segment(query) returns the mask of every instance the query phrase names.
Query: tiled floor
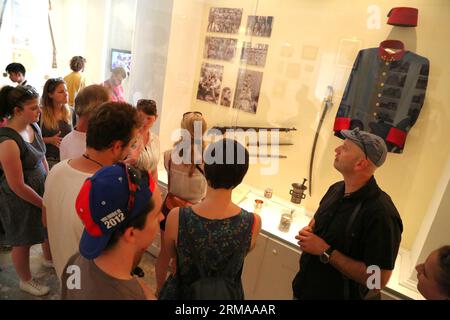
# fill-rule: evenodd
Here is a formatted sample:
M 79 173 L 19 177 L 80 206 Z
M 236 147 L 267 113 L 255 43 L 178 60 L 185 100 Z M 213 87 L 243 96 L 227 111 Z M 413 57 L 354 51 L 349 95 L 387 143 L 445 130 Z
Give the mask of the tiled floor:
M 30 258 L 31 270 L 34 277 L 43 284 L 50 286 L 51 289 L 49 294 L 43 297 L 36 297 L 24 292 L 19 289 L 19 280 L 12 264 L 10 252 L 0 252 L 0 300 L 56 300 L 60 299 L 60 286 L 59 281 L 55 273 L 54 269 L 48 268 L 41 265 L 42 257 L 41 245 L 31 247 L 31 256 Z M 139 266 L 145 271 L 145 275 L 144 279 L 149 286 L 154 289 L 155 287 L 155 277 L 154 268 L 155 258 L 147 252 L 143 258 Z

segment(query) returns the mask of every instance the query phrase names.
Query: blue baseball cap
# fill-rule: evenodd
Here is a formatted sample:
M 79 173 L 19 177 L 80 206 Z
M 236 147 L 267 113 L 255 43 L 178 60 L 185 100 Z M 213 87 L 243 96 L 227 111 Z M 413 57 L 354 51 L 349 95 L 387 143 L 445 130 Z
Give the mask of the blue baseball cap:
M 154 191 L 155 183 L 150 174 L 140 171 L 133 167 L 122 163 L 106 167 L 98 171 L 91 177 L 86 180 L 79 193 L 76 200 L 76 209 L 77 213 L 84 225 L 84 229 L 79 246 L 80 254 L 87 259 L 95 259 L 100 255 L 107 245 L 113 233 L 127 222 L 138 216 L 141 212 L 148 204 Z

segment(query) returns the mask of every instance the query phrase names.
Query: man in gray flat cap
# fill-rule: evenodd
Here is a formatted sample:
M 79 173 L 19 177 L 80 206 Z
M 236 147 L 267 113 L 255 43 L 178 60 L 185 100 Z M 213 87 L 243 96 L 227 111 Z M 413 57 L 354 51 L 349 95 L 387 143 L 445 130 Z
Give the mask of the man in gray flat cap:
M 380 189 L 375 180 L 374 173 L 386 160 L 387 148 L 383 139 L 375 135 L 357 129 L 340 131 L 345 140 L 342 145 L 336 148 L 334 166 L 343 176 L 344 180 L 332 185 L 322 199 L 319 207 L 310 224 L 301 230 L 296 237 L 301 248 L 300 269 L 292 283 L 294 297 L 301 300 L 318 299 L 366 299 L 369 292 L 377 294 L 385 287 L 391 275 L 398 252 L 403 228 L 400 216 L 390 197 Z

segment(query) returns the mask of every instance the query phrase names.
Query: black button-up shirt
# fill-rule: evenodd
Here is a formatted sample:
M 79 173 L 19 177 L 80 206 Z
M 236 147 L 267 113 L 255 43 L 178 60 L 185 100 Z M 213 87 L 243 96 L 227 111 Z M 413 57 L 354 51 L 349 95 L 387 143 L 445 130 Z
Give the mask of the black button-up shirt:
M 344 196 L 344 182 L 339 182 L 331 186 L 323 198 L 315 217 L 314 233 L 340 252 L 356 260 L 364 262 L 367 266 L 376 265 L 381 269 L 390 270 L 394 269 L 395 263 L 399 248 L 403 228 L 401 218 L 390 197 L 379 188 L 373 176 L 365 186 L 348 196 Z M 300 299 L 344 299 L 344 279 L 342 274 L 331 265 L 320 262 L 319 257 L 303 253 L 300 260 L 300 270 L 293 282 L 294 295 Z M 350 299 L 362 299 L 367 291 L 366 287 L 350 280 Z M 350 218 L 356 206 L 362 201 L 362 206 L 352 225 L 349 239 L 350 245 L 347 249 L 345 232 Z

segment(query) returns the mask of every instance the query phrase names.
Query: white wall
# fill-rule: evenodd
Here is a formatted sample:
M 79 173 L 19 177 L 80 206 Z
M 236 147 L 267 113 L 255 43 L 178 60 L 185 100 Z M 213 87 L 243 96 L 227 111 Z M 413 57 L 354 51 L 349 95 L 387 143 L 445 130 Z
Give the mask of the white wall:
M 57 43 L 59 47 L 58 61 L 59 63 L 59 75 L 63 76 L 71 72 L 69 64 L 71 58 L 76 55 L 81 55 L 87 59 L 87 63 L 85 68 L 86 84 L 99 83 L 103 82 L 106 70 L 109 36 L 111 5 L 111 0 L 59 0 L 54 4 L 58 13 L 54 18 L 57 18 L 59 28 L 56 28 Z
M 5 66 L 12 62 L 19 62 L 23 64 L 27 70 L 27 75 L 28 83 L 40 90 L 45 82 L 44 75 L 52 72 L 52 47 L 49 30 L 47 14 L 48 14 L 48 1 L 44 0 L 29 1 L 21 0 L 17 2 L 22 8 L 21 15 L 14 9 L 13 1 L 8 1 L 0 34 L 0 67 L 3 73 Z M 13 84 L 6 78 L 2 78 L 2 84 Z
M 411 277 L 414 281 L 416 273 L 414 269 L 414 266 L 425 261 L 430 253 L 444 245 L 450 245 L 450 159 L 449 155 L 446 167 L 444 170 L 440 180 L 437 184 L 435 193 L 419 230 L 411 251 Z
M 197 54 L 203 40 L 198 36 L 204 11 L 204 5 L 203 1 L 182 1 L 176 0 L 173 5 L 173 13 L 170 32 L 169 49 L 167 56 L 167 69 L 164 82 L 164 91 L 162 108 L 160 130 L 160 139 L 162 151 L 172 146 L 172 133 L 179 128 L 182 114 L 191 109 L 192 93 L 192 89 L 195 84 L 192 80 L 199 71 L 196 66 L 195 62 L 197 58 Z
M 134 104 L 141 98 L 152 99 L 156 101 L 158 109 L 158 113 L 161 114 L 162 110 L 166 69 L 170 30 L 172 21 L 172 10 L 173 0 L 159 1 L 137 0 L 137 6 L 135 24 L 135 28 L 132 51 L 133 55 L 131 70 L 131 75 L 129 81 L 128 101 Z M 151 129 L 154 133 L 159 134 L 161 116 Z

